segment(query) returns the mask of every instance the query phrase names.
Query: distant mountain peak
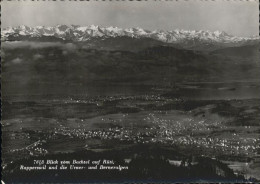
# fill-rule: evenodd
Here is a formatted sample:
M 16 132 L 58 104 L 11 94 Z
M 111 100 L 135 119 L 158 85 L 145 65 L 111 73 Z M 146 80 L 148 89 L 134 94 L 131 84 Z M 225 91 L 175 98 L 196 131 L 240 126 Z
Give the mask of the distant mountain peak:
M 10 36 L 15 35 L 17 39 L 20 36 L 35 37 L 52 36 L 63 40 L 81 42 L 86 42 L 94 38 L 103 38 L 101 39 L 120 37 L 128 37 L 140 39 L 141 38 L 148 38 L 170 44 L 177 44 L 182 45 L 185 47 L 194 47 L 204 45 L 215 45 L 238 46 L 254 43 L 259 40 L 259 37 L 248 37 L 248 38 L 232 36 L 223 31 L 213 31 L 215 32 L 200 30 L 186 30 L 178 29 L 169 31 L 159 30 L 155 30 L 151 31 L 138 27 L 132 28 L 128 28 L 124 29 L 113 26 L 104 27 L 96 25 L 81 26 L 77 25 L 67 25 L 45 26 L 39 26 L 31 27 L 24 25 L 16 27 L 11 27 L 2 29 L 1 39 L 4 41 L 6 40 L 8 41 Z

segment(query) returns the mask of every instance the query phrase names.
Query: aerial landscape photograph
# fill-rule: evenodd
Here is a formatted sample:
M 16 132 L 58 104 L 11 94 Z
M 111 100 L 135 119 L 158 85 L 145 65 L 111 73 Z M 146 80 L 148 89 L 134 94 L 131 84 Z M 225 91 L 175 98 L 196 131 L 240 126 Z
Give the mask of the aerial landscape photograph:
M 230 1 L 150 1 L 1 1 L 1 73 L 2 183 L 64 183 L 179 182 L 260 182 L 260 48 L 259 25 L 259 2 L 254 0 Z

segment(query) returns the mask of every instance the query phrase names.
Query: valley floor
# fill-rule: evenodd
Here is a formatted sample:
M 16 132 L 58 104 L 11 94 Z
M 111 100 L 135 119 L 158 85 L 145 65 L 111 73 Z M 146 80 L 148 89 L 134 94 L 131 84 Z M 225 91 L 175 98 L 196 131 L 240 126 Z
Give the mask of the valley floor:
M 165 95 L 136 95 L 132 96 L 109 96 L 85 98 L 71 98 L 63 100 L 43 100 L 27 102 L 22 101 L 4 102 L 5 109 L 4 114 L 6 118 L 2 121 L 3 125 L 3 164 L 5 172 L 10 173 L 20 171 L 11 169 L 13 164 L 21 163 L 24 159 L 46 158 L 62 154 L 86 153 L 91 152 L 100 154 L 110 152 L 117 152 L 120 159 L 128 159 L 128 164 L 135 163 L 136 154 L 141 158 L 154 158 L 155 151 L 162 149 L 162 153 L 158 153 L 159 158 L 163 157 L 171 165 L 175 167 L 193 165 L 200 163 L 200 158 L 209 158 L 230 167 L 237 177 L 242 176 L 246 179 L 254 178 L 259 180 L 260 165 L 259 161 L 260 129 L 259 121 L 260 117 L 259 99 L 226 100 L 193 100 L 169 97 Z M 136 150 L 136 152 L 126 154 L 127 150 Z M 215 179 L 220 179 L 218 173 L 214 173 Z M 140 147 L 147 147 L 147 150 L 140 151 Z M 145 175 L 140 178 L 146 179 Z

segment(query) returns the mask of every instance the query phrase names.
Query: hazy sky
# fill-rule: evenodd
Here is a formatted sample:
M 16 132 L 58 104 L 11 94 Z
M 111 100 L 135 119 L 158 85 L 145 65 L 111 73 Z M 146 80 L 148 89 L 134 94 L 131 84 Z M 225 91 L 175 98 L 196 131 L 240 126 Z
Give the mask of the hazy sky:
M 136 27 L 140 27 L 151 30 L 159 29 L 168 30 L 178 29 L 199 30 L 208 30 L 212 31 L 219 30 L 238 36 L 247 36 L 258 35 L 259 25 L 258 0 L 241 1 L 237 0 L 225 0 L 205 1 L 197 0 L 161 1 L 154 1 L 150 0 L 141 2 L 137 1 L 63 1 L 43 1 L 2 1 L 2 27 L 24 25 L 32 26 L 41 25 L 51 26 L 59 24 L 91 25 L 90 24 L 105 26 L 117 26 L 123 28 Z

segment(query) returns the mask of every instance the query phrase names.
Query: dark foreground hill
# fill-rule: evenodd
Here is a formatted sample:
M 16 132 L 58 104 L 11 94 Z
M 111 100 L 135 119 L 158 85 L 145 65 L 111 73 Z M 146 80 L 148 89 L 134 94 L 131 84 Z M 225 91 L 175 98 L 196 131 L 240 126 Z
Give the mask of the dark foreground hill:
M 127 149 L 121 150 L 116 150 L 100 152 L 87 151 L 83 151 L 72 153 L 43 156 L 33 157 L 29 159 L 23 159 L 13 164 L 10 164 L 4 171 L 4 176 L 3 180 L 9 183 L 18 182 L 41 182 L 39 181 L 50 182 L 98 182 L 106 181 L 115 182 L 122 182 L 133 181 L 137 182 L 144 181 L 177 181 L 182 182 L 215 181 L 245 181 L 243 176 L 236 176 L 233 171 L 219 161 L 204 157 L 200 157 L 196 158 L 196 162 L 192 163 L 192 156 L 184 155 L 172 150 L 171 151 L 163 148 L 146 145 L 137 145 Z M 32 166 L 35 159 L 38 160 L 50 160 L 65 160 L 73 162 L 73 160 L 98 160 L 102 163 L 98 165 L 98 169 L 88 169 L 88 166 L 93 166 L 93 164 L 74 164 L 74 166 L 82 166 L 87 168 L 80 170 L 74 170 L 70 168 L 71 163 L 66 170 L 59 169 L 53 170 L 21 171 L 20 168 L 20 164 L 26 166 Z M 115 164 L 108 164 L 108 166 L 119 166 L 127 168 L 120 171 L 115 169 L 100 169 L 100 165 L 104 165 L 102 162 L 104 158 L 108 160 L 113 160 Z M 172 158 L 182 160 L 182 164 L 178 166 L 170 164 L 169 159 Z M 126 158 L 131 161 L 125 162 Z M 62 164 L 56 164 L 60 167 Z M 30 177 L 27 177 L 29 172 Z

